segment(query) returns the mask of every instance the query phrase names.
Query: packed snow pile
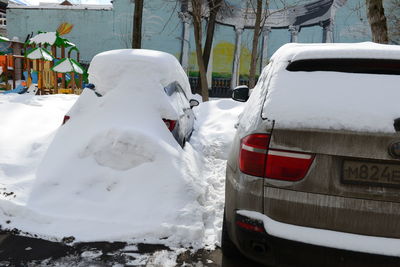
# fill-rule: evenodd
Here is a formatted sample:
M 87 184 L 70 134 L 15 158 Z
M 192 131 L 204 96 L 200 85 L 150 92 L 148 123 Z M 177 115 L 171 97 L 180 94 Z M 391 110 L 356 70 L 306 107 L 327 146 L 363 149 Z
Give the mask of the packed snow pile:
M 205 239 L 207 245 L 211 245 L 218 244 L 220 240 L 225 197 L 225 176 L 227 159 L 236 130 L 235 126 L 246 103 L 236 102 L 230 99 L 220 99 L 203 103 L 194 110 L 197 119 L 195 125 L 195 130 L 190 142 L 194 149 L 199 154 L 201 161 L 201 175 L 205 190 L 201 202 L 204 209 L 204 213 L 203 217 L 205 229 Z
M 124 240 L 130 242 L 161 243 L 171 247 L 173 251 L 162 251 L 165 255 L 159 264 L 166 265 L 165 257 L 170 258 L 171 266 L 182 249 L 176 248 L 181 246 L 198 248 L 203 247 L 212 248 L 218 243 L 222 224 L 226 159 L 235 131 L 235 126 L 244 104 L 227 99 L 215 100 L 202 104 L 194 109 L 196 115 L 195 128 L 192 137 L 183 150 L 171 139 L 160 141 L 163 145 L 151 138 L 145 128 L 139 131 L 125 123 L 124 131 L 119 126 L 92 136 L 84 146 L 81 140 L 93 126 L 87 119 L 88 126 L 79 123 L 78 128 L 72 125 L 82 119 L 73 112 L 84 114 L 100 105 L 101 98 L 85 90 L 89 97 L 85 100 L 79 99 L 70 113 L 71 119 L 64 125 L 60 127 L 63 116 L 76 100 L 77 96 L 65 95 L 42 96 L 14 95 L 0 95 L 0 109 L 3 115 L 0 120 L 7 130 L 1 132 L 0 175 L 1 190 L 0 199 L 0 223 L 4 229 L 16 228 L 47 239 L 59 240 L 64 237 L 75 236 L 75 241 L 90 240 Z M 98 121 L 106 114 L 97 110 L 87 116 Z M 144 264 L 153 257 L 137 254 L 136 258 Z M 44 155 L 58 128 L 57 136 L 45 158 Z M 36 168 L 42 160 L 40 176 L 36 178 Z M 145 156 L 137 157 L 136 150 Z
M 60 126 L 64 115 L 76 101 L 77 95 L 34 96 L 27 94 L 10 94 L 4 95 L 0 94 L 0 124 L 2 129 L 0 132 L 0 196 L 4 197 L 0 201 L 0 206 L 3 208 L 12 205 L 7 202 L 16 203 L 19 205 L 25 205 L 28 197 L 30 189 L 35 178 L 36 169 L 54 136 L 55 132 Z M 5 226 L 4 222 L 11 218 L 2 214 L 2 226 Z
M 144 51 L 140 54 L 131 50 L 121 50 L 101 54 L 95 57 L 89 70 L 89 82 L 96 84 L 96 92 L 101 92 L 102 97 L 97 97 L 93 91 L 86 89 L 68 114 L 71 118 L 58 131 L 39 167 L 33 187 L 26 205 L 28 209 L 23 217 L 17 216 L 11 220 L 10 226 L 21 230 L 59 239 L 71 235 L 78 241 L 109 240 L 145 240 L 149 242 L 160 242 L 161 238 L 172 240 L 171 244 L 185 244 L 199 247 L 203 245 L 203 229 L 201 208 L 198 199 L 202 191 L 199 173 L 185 173 L 196 170 L 195 166 L 185 166 L 196 161 L 191 154 L 186 155 L 177 143 L 164 123 L 163 118 L 177 120 L 177 113 L 168 100 L 163 87 L 178 79 L 185 85 L 189 82 L 179 75 L 179 62 L 172 56 L 164 53 L 152 51 Z M 158 59 L 158 65 L 147 64 L 146 59 L 150 61 Z M 108 68 L 113 60 L 118 63 L 115 68 Z M 103 63 L 107 63 L 107 68 L 102 67 Z M 161 66 L 169 66 L 165 71 Z M 145 64 L 138 64 L 142 60 Z
M 310 72 L 300 71 L 293 72 L 286 70 L 288 61 L 313 58 L 355 58 L 359 57 L 368 58 L 381 58 L 400 59 L 400 48 L 392 46 L 365 43 L 361 44 L 350 44 L 316 45 L 294 44 L 286 45 L 279 49 L 272 59 L 273 64 L 266 79 L 270 80 L 262 116 L 275 121 L 277 127 L 333 129 L 338 130 L 344 129 L 358 131 L 383 132 L 391 133 L 395 131 L 393 124 L 395 118 L 400 118 L 400 110 L 398 106 L 398 100 L 400 96 L 400 92 L 397 87 L 400 82 L 400 75 L 365 74 L 319 71 Z M 263 90 L 260 85 L 254 90 Z M 267 85 L 266 81 L 263 86 Z

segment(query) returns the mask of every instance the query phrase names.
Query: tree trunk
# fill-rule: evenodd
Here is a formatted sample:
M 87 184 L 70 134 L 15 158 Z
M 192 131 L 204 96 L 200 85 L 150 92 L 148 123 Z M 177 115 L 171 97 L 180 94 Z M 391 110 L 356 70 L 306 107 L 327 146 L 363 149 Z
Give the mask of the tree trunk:
M 203 102 L 209 101 L 208 92 L 208 86 L 206 74 L 206 69 L 204 63 L 202 49 L 202 25 L 201 20 L 202 22 L 201 11 L 202 13 L 201 6 L 201 0 L 192 0 L 193 18 L 194 35 L 195 39 L 196 49 L 196 54 L 198 63 L 200 79 L 201 93 Z
M 368 19 L 371 29 L 372 37 L 372 41 L 378 43 L 387 44 L 388 42 L 388 37 L 387 26 L 386 15 L 385 17 L 384 10 L 382 0 L 366 0 L 367 11 L 367 15 Z
M 222 0 L 208 0 L 208 5 L 210 12 L 209 20 L 208 23 L 207 27 L 206 38 L 203 53 L 203 58 L 206 71 L 207 71 L 211 53 L 213 40 L 214 36 L 215 26 L 216 22 L 216 18 L 222 3 Z
M 250 69 L 249 80 L 249 88 L 254 88 L 255 84 L 255 80 L 257 64 L 258 52 L 258 47 L 260 32 L 261 27 L 262 7 L 262 0 L 257 0 L 256 19 L 253 36 L 252 50 L 251 57 Z
M 132 48 L 136 48 L 139 49 L 141 48 L 142 30 L 142 24 L 143 10 L 144 0 L 135 0 L 134 17 L 133 25 L 132 38 Z

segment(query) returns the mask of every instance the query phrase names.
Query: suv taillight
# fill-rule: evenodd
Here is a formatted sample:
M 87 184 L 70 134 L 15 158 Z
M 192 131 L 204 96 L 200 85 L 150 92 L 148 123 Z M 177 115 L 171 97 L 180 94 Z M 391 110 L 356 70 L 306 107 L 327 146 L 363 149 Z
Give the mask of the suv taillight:
M 175 129 L 176 121 L 174 120 L 163 119 L 163 120 L 167 127 L 170 131 L 173 131 L 174 127 Z
M 307 153 L 283 150 L 269 149 L 270 138 L 270 134 L 253 134 L 243 138 L 241 141 L 241 145 L 239 157 L 239 167 L 242 172 L 250 175 L 255 176 L 288 181 L 298 181 L 304 178 L 308 171 L 314 159 L 314 155 Z
M 66 115 L 65 115 L 63 119 L 62 125 L 64 125 L 70 118 L 70 116 Z

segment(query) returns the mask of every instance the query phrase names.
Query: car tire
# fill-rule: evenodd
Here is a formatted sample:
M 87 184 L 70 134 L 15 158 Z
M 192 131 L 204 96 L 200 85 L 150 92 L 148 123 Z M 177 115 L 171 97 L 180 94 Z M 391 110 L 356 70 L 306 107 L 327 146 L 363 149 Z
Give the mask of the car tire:
M 240 252 L 229 236 L 228 230 L 227 229 L 227 225 L 225 217 L 225 212 L 224 212 L 222 229 L 221 240 L 221 248 L 223 255 L 229 258 L 237 258 L 241 256 L 241 254 Z

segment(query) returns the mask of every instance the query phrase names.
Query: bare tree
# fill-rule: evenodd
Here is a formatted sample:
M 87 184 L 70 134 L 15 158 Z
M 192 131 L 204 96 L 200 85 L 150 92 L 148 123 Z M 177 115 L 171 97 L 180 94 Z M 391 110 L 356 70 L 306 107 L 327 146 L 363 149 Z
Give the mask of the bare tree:
M 386 17 L 384 13 L 384 10 L 382 0 L 366 0 L 367 10 L 367 15 L 370 26 L 371 27 L 372 39 L 373 42 L 382 43 L 386 44 L 387 42 L 388 44 L 388 37 L 387 22 Z
M 209 100 L 208 85 L 206 75 L 206 68 L 204 63 L 202 47 L 202 31 L 203 9 L 202 0 L 191 0 L 192 10 L 192 14 L 194 33 L 196 49 L 196 54 L 199 70 L 200 80 L 201 92 L 202 98 L 204 102 Z
M 144 0 L 135 0 L 134 15 L 133 22 L 132 41 L 132 48 L 141 48 L 142 32 L 142 26 L 143 10 Z
M 205 45 L 204 43 L 203 58 L 206 71 L 208 70 L 208 66 L 211 53 L 214 36 L 216 21 L 218 13 L 223 2 L 222 0 L 207 0 L 209 11 L 210 12 L 207 27 Z
M 256 17 L 253 36 L 252 49 L 250 66 L 249 81 L 249 87 L 252 88 L 255 86 L 255 79 L 257 63 L 258 54 L 258 50 L 259 38 L 261 30 L 261 25 L 262 9 L 263 5 L 262 0 L 257 0 Z

